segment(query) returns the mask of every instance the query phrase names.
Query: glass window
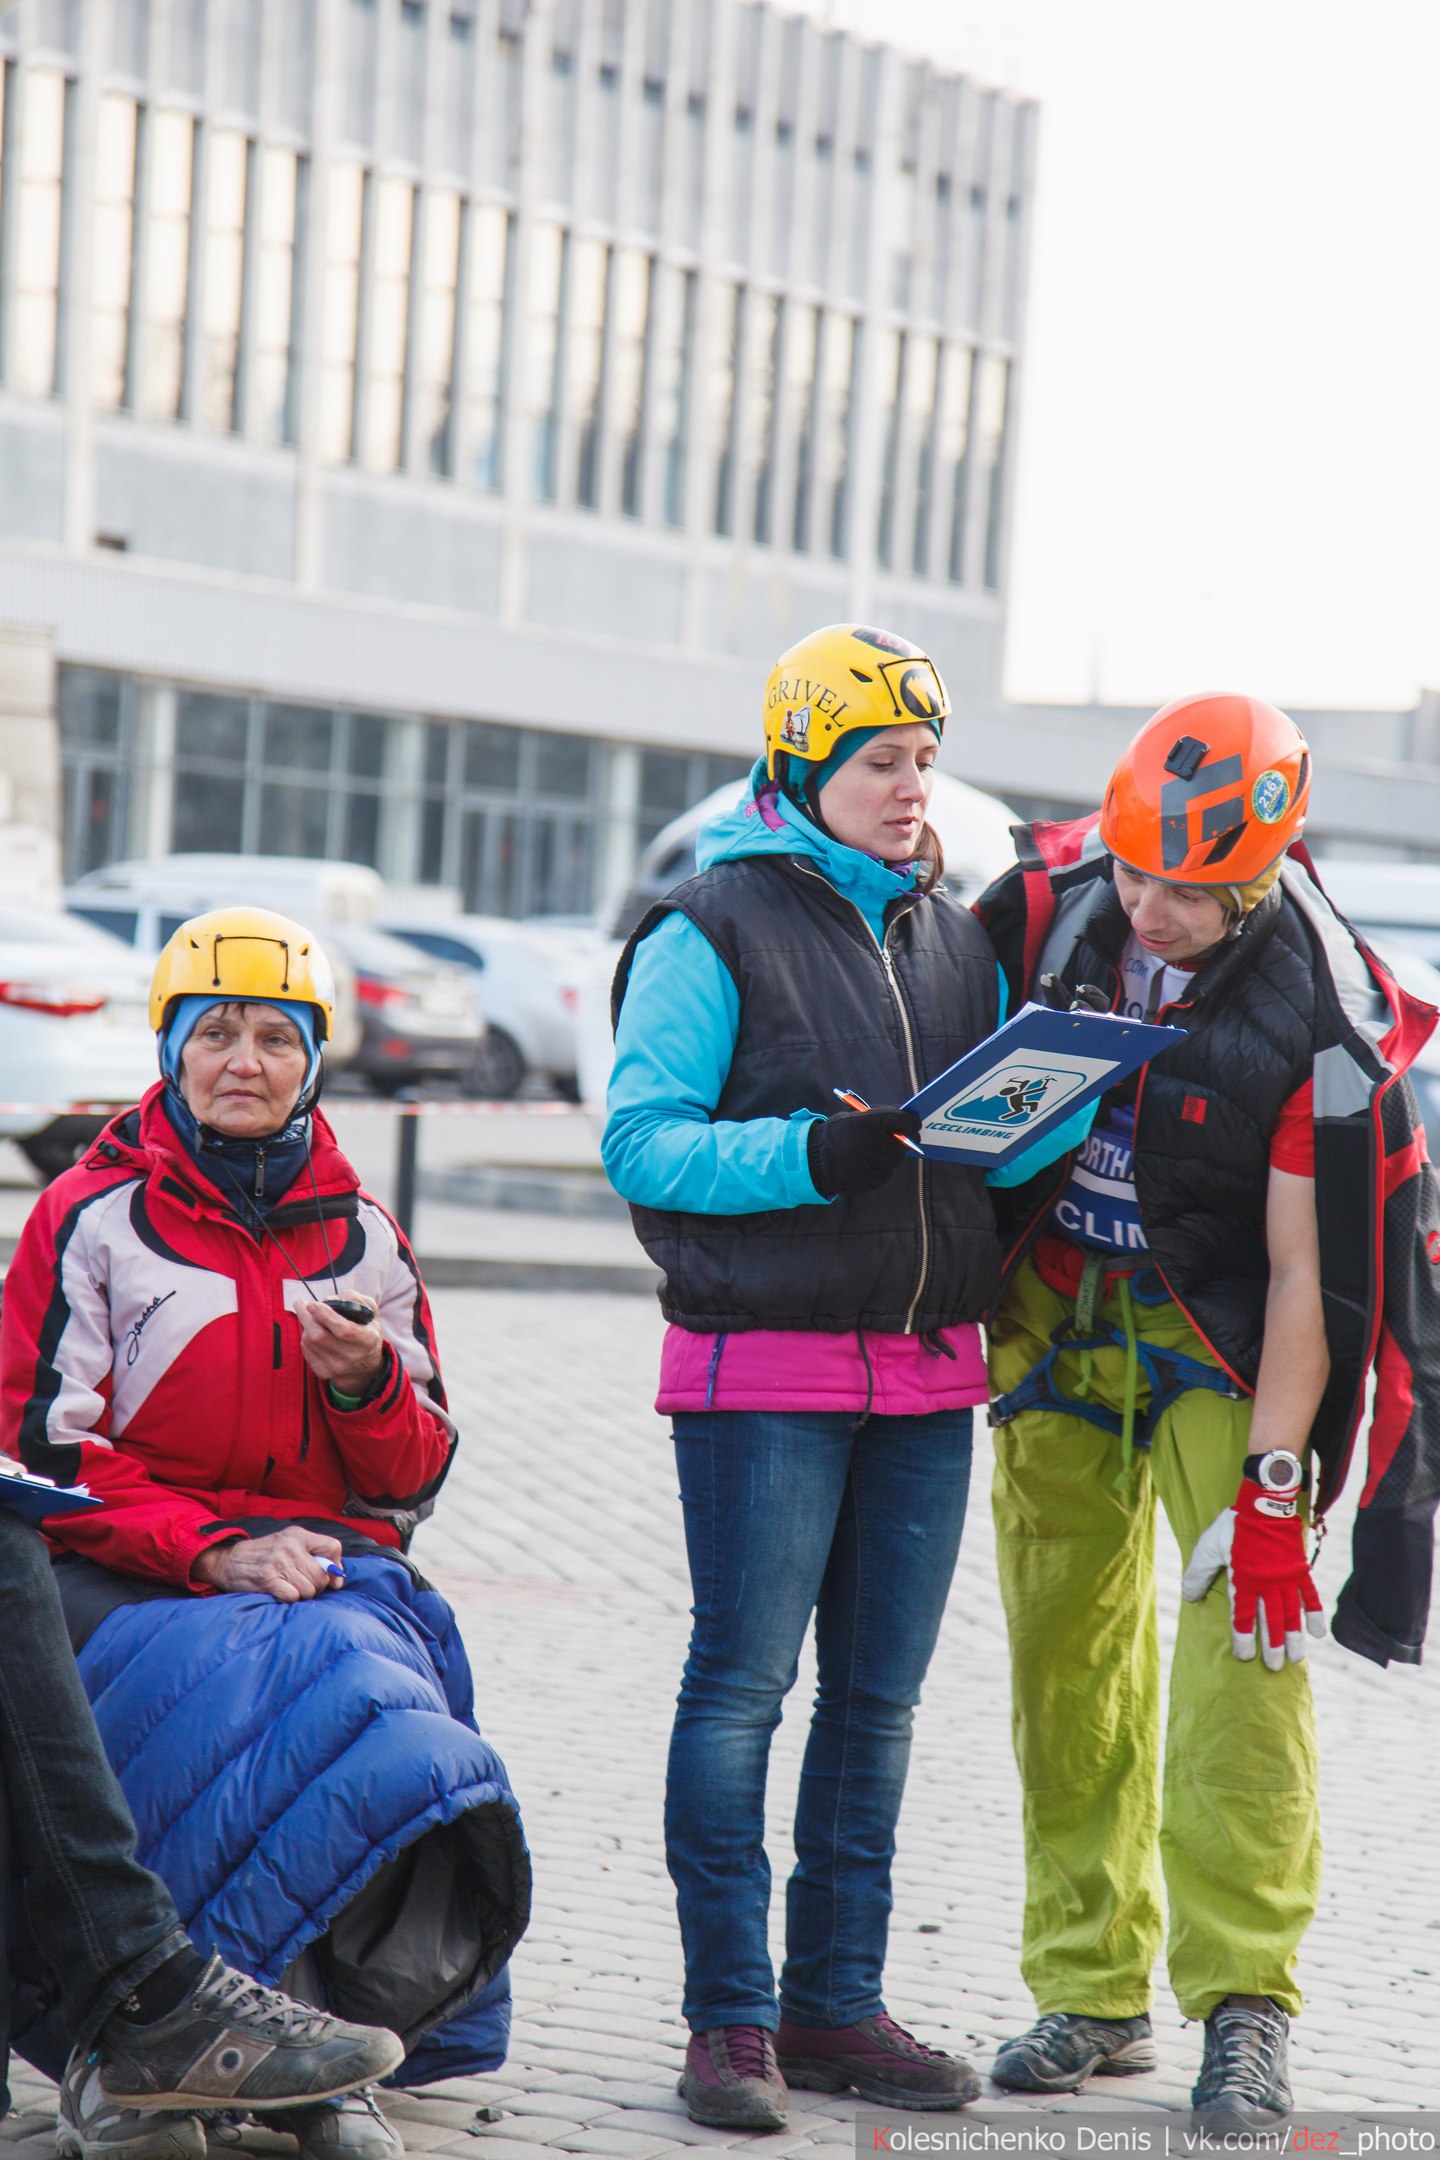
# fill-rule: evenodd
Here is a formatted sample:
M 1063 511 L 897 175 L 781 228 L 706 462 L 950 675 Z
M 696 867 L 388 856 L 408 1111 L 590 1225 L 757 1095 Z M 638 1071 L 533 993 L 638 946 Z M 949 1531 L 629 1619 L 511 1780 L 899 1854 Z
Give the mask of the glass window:
M 881 378 L 888 400 L 888 414 L 885 431 L 877 537 L 877 558 L 881 566 L 888 569 L 894 566 L 895 517 L 899 475 L 900 444 L 906 371 L 907 339 L 902 331 L 885 332 L 882 354 Z
M 598 506 L 600 479 L 600 435 L 605 325 L 609 279 L 610 250 L 597 240 L 572 238 L 569 247 L 570 279 L 565 327 L 565 345 L 570 413 L 576 429 L 576 500 L 585 507 Z
M 643 818 L 650 828 L 646 835 L 647 839 L 687 807 L 691 800 L 690 759 L 688 753 L 646 749 L 640 755 L 640 806 Z
M 514 220 L 501 206 L 476 203 L 469 212 L 470 288 L 466 343 L 466 422 L 473 483 L 481 487 L 495 489 L 502 484 L 505 334 Z
M 348 15 L 345 31 L 347 39 L 344 116 L 344 130 L 348 141 L 368 147 L 372 140 L 375 108 L 378 37 L 378 0 L 349 0 Z
M 543 500 L 553 500 L 556 493 L 556 464 L 561 358 L 559 330 L 561 295 L 568 235 L 556 226 L 542 223 L 535 228 L 532 246 L 531 279 L 531 313 L 527 377 L 533 449 L 533 483 L 536 495 Z
M 187 115 L 161 110 L 152 117 L 153 139 L 150 166 L 143 344 L 137 403 L 143 416 L 171 420 L 179 416 L 183 399 L 190 268 L 190 240 L 194 169 L 195 121 Z
M 395 119 L 396 147 L 401 155 L 416 165 L 421 161 L 424 132 L 424 108 L 426 9 L 422 0 L 400 0 L 398 50 L 395 61 Z
M 99 101 L 95 150 L 95 192 L 91 358 L 92 391 L 97 405 L 116 409 L 127 402 L 133 273 L 136 157 L 139 136 L 137 103 L 132 99 L 104 93 Z
M 133 946 L 138 933 L 139 921 L 138 909 L 127 910 L 123 909 L 72 905 L 66 911 L 84 922 Z M 0 918 L 0 935 L 20 939 L 24 937 L 26 927 L 33 929 L 33 925 L 24 926 L 21 920 Z
M 444 162 L 451 171 L 467 173 L 470 166 L 474 105 L 475 61 L 473 12 L 451 0 L 447 30 L 447 48 L 442 63 L 444 111 Z
M 939 487 L 946 527 L 946 575 L 951 582 L 963 581 L 972 363 L 972 353 L 964 346 L 948 346 L 944 353 L 937 454 Z
M 19 390 L 44 395 L 56 389 L 59 360 L 58 332 L 66 126 L 70 104 L 70 89 L 63 75 L 35 69 L 28 74 L 24 93 L 15 302 L 14 382 Z
M 807 552 L 811 544 L 811 527 L 814 490 L 822 330 L 821 309 L 794 307 L 787 345 L 787 373 L 789 385 L 790 423 L 796 446 L 792 543 L 796 551 Z
M 207 852 L 238 853 L 241 849 L 243 828 L 244 788 L 243 778 L 191 772 L 177 768 L 173 788 L 171 846 L 173 852 Z
M 461 205 L 459 196 L 450 191 L 430 190 L 424 202 L 424 263 L 421 301 L 418 412 L 420 436 L 429 470 L 444 475 L 452 471 L 452 413 L 455 373 L 456 298 L 461 234 Z
M 611 401 L 620 466 L 620 505 L 623 515 L 638 516 L 642 512 L 642 462 L 651 298 L 659 268 L 652 259 L 632 250 L 621 250 L 614 257 L 615 320 L 612 338 L 613 391 Z
M 246 220 L 254 147 L 246 135 L 218 129 L 211 134 L 206 182 L 206 224 L 200 410 L 205 420 L 216 429 L 231 430 L 237 422 L 236 397 L 243 297 Z
M 244 769 L 248 728 L 248 703 L 244 699 L 181 691 L 176 702 L 176 760 L 199 760 Z
M 987 588 L 998 589 L 1000 581 L 1008 398 L 1010 369 L 1008 361 L 987 354 L 978 363 L 974 422 L 977 480 L 985 518 L 983 578 Z
M 262 441 L 273 443 L 292 442 L 296 436 L 292 415 L 293 353 L 292 330 L 295 299 L 296 239 L 309 165 L 293 151 L 267 147 L 262 156 L 258 256 L 255 281 L 255 340 L 249 404 L 253 423 Z
M 737 285 L 726 292 L 723 288 L 718 298 L 723 328 L 713 347 L 710 408 L 722 425 L 716 471 L 714 503 L 714 530 L 720 535 L 733 533 L 735 468 L 737 447 L 737 367 L 745 321 L 745 289 Z
M 368 176 L 359 165 L 338 163 L 330 170 L 322 351 L 321 454 L 330 463 L 344 462 L 353 454 L 356 341 L 358 326 L 360 264 Z
M 443 787 L 447 781 L 449 768 L 449 749 L 453 730 L 446 722 L 427 721 L 422 723 L 424 734 L 424 753 L 423 772 L 426 785 Z
M 228 0 L 222 12 L 223 35 L 219 43 L 220 75 L 218 103 L 224 108 L 254 115 L 258 104 L 262 0 Z
M 827 502 L 827 543 L 831 555 L 840 559 L 847 554 L 849 531 L 850 472 L 853 426 L 853 407 L 860 334 L 860 323 L 847 317 L 832 316 L 827 319 L 824 341 L 824 388 L 821 447 L 821 479 Z
M 328 774 L 330 769 L 335 717 L 329 710 L 313 707 L 272 704 L 264 708 L 263 763 L 270 768 L 292 769 Z
M 487 723 L 470 723 L 465 726 L 463 768 L 464 782 L 467 787 L 513 792 L 519 787 L 522 731 L 516 728 Z
M 165 57 L 166 71 L 163 78 L 168 86 L 200 96 L 204 88 L 205 29 L 207 0 L 171 0 L 168 51 Z
M 754 474 L 753 533 L 756 541 L 766 545 L 772 537 L 773 489 L 776 449 L 777 375 L 784 324 L 784 305 L 774 295 L 751 295 L 748 328 L 746 463 Z
M 301 135 L 311 131 L 316 27 L 316 0 L 288 0 L 279 13 L 278 27 L 280 40 L 279 65 L 277 71 L 281 123 Z
M 409 182 L 387 177 L 378 183 L 373 268 L 371 273 L 368 372 L 365 402 L 363 460 L 374 471 L 396 471 L 402 462 L 405 379 L 416 188 Z
M 346 764 L 350 773 L 359 778 L 379 779 L 383 774 L 388 722 L 382 714 L 354 713 L 349 716 Z
M 915 463 L 914 522 L 911 566 L 917 575 L 927 575 L 930 567 L 930 538 L 933 519 L 938 421 L 939 347 L 937 339 L 913 338 L 906 393 Z
M 344 860 L 364 863 L 373 867 L 378 864 L 380 819 L 380 796 L 353 791 L 346 797 L 341 837 L 341 855 Z
M 655 427 L 664 460 L 662 514 L 667 524 L 678 527 L 685 519 L 686 440 L 688 432 L 696 283 L 695 271 L 672 271 L 667 332 L 660 354 L 655 401 Z
M 538 796 L 552 799 L 585 801 L 589 799 L 596 745 L 586 737 L 544 734 L 536 739 L 535 790 Z
M 121 742 L 122 722 L 121 695 L 123 678 L 111 673 L 64 666 L 59 670 L 58 707 L 61 742 L 66 750 L 74 746 L 118 748 Z
M 261 855 L 291 855 L 323 858 L 327 852 L 329 797 L 328 789 L 269 781 L 260 788 L 259 815 L 256 837 L 256 852 Z

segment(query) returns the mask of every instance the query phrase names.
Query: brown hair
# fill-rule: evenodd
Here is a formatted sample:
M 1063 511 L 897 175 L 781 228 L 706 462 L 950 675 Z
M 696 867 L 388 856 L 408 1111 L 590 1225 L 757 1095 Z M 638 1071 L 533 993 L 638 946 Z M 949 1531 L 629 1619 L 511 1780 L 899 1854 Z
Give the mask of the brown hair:
M 942 844 L 934 827 L 927 821 L 923 826 L 915 858 L 919 865 L 916 880 L 916 890 L 927 894 L 934 890 L 944 876 L 945 864 Z

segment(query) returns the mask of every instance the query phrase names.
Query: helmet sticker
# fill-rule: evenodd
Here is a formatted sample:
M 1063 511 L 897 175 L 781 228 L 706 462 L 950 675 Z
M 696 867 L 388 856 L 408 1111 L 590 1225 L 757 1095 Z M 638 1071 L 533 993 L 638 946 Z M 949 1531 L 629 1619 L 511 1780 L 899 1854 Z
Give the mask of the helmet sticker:
M 899 699 L 907 710 L 924 722 L 942 720 L 945 716 L 945 705 L 933 672 L 928 663 L 906 669 L 899 680 Z
M 1291 800 L 1289 784 L 1279 770 L 1269 769 L 1257 776 L 1251 792 L 1251 806 L 1256 817 L 1266 824 L 1275 824 L 1285 815 Z
M 905 640 L 887 632 L 867 627 L 854 627 L 851 634 L 858 640 L 878 650 L 902 657 L 921 657 L 919 649 Z
M 797 709 L 786 709 L 780 731 L 780 742 L 786 747 L 802 754 L 808 753 L 810 727 L 812 715 L 810 705 Z

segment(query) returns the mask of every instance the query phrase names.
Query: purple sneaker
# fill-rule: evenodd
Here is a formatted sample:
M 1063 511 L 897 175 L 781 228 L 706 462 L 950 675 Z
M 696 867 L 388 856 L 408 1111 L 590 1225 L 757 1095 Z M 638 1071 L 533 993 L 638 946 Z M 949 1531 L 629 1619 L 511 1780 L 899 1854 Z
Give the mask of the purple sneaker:
M 768 2030 L 753 2026 L 725 2026 L 692 2035 L 687 2047 L 684 2070 L 676 2088 L 686 2102 L 690 2118 L 700 2124 L 758 2130 L 784 2129 L 787 2118 L 787 2089 L 777 2067 L 774 2038 Z
M 883 2012 L 838 2029 L 810 2028 L 781 2019 L 775 2047 L 784 2079 L 799 2089 L 838 2092 L 851 2087 L 862 2100 L 920 2110 L 957 2109 L 980 2097 L 981 2081 L 969 2062 L 920 2042 Z

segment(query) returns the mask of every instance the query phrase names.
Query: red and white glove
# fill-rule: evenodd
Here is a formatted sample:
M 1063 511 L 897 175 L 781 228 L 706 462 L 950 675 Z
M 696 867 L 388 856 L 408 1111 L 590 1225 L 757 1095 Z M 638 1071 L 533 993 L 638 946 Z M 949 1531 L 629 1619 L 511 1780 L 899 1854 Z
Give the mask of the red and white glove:
M 1304 1629 L 1317 1638 L 1326 1634 L 1326 1622 L 1305 1555 L 1305 1529 L 1297 1507 L 1303 1472 L 1299 1458 L 1285 1450 L 1273 1450 L 1262 1456 L 1248 1458 L 1237 1499 L 1200 1535 L 1182 1579 L 1182 1594 L 1188 1602 L 1203 1600 L 1223 1568 L 1228 1574 L 1234 1655 L 1247 1662 L 1255 1657 L 1257 1621 L 1262 1658 L 1269 1669 L 1280 1670 L 1286 1661 L 1299 1662 L 1306 1656 Z

